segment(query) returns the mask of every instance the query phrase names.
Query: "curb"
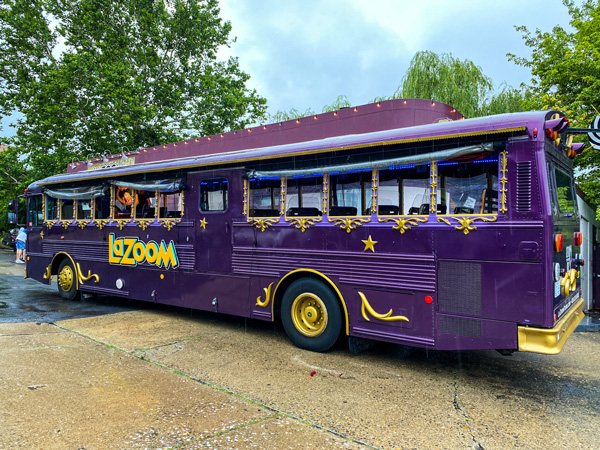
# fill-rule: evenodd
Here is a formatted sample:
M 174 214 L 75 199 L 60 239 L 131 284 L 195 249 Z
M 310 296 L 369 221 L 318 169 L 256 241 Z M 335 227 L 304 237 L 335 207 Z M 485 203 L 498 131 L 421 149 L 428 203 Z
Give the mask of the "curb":
M 575 332 L 600 332 L 600 311 L 593 310 L 595 311 L 589 311 L 585 313 L 585 317 L 575 330 Z

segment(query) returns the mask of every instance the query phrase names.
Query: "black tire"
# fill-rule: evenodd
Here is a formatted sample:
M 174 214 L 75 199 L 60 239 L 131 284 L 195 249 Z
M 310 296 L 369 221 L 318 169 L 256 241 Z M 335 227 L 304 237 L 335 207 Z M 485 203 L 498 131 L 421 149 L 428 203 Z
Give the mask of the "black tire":
M 325 352 L 332 348 L 339 338 L 343 323 L 340 305 L 337 298 L 328 286 L 320 281 L 309 278 L 303 278 L 293 282 L 285 292 L 282 300 L 281 309 L 282 324 L 290 340 L 298 347 L 317 352 Z
M 77 277 L 75 269 L 70 259 L 66 258 L 59 265 L 57 281 L 58 291 L 60 295 L 64 300 L 71 301 L 80 299 L 79 291 L 77 289 Z

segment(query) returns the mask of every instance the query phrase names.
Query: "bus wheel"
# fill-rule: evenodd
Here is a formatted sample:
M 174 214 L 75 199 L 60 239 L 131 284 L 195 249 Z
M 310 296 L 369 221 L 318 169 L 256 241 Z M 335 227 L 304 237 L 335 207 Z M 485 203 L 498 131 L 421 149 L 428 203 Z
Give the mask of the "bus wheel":
M 285 292 L 282 301 L 281 309 L 282 313 L 282 324 L 288 336 L 295 345 L 304 349 L 319 352 L 324 352 L 330 349 L 338 340 L 342 326 L 342 313 L 336 297 L 326 285 L 315 279 L 305 278 L 293 282 Z
M 65 259 L 59 264 L 58 275 L 58 292 L 63 299 L 70 301 L 75 300 L 78 296 L 75 270 L 72 263 L 69 259 Z

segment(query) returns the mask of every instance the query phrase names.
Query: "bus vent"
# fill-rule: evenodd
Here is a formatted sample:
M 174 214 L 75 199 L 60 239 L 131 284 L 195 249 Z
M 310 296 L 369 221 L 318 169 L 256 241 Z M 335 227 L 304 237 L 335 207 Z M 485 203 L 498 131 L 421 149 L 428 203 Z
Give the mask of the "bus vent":
M 516 211 L 521 212 L 527 212 L 531 211 L 531 189 L 532 165 L 531 161 L 521 161 L 517 163 L 517 167 L 516 171 L 517 175 L 516 190 Z
M 440 330 L 441 334 L 465 336 L 466 337 L 475 337 L 473 338 L 481 337 L 481 322 L 477 320 L 456 317 L 440 316 Z
M 441 312 L 458 313 L 472 315 L 481 315 L 481 265 L 477 263 L 443 261 L 439 263 L 439 293 L 438 300 Z

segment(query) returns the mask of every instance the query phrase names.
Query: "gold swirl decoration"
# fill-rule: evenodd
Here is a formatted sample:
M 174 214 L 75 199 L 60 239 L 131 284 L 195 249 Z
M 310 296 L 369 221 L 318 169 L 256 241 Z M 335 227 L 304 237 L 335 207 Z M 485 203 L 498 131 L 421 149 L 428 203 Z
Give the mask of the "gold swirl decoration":
M 147 227 L 153 223 L 154 223 L 154 219 L 138 219 L 133 221 L 143 230 L 146 230 Z
M 438 175 L 437 162 L 431 162 L 431 183 L 430 188 L 431 186 L 430 201 L 430 213 L 437 213 L 437 197 Z
M 268 228 L 273 225 L 279 222 L 279 218 L 268 218 L 264 219 L 262 218 L 260 219 L 252 219 L 252 225 L 259 229 L 263 232 Z
M 377 211 L 377 205 L 378 197 L 377 197 L 379 181 L 378 178 L 378 174 L 377 169 L 373 169 L 372 172 L 372 182 L 371 191 L 372 189 L 371 198 L 372 202 L 371 209 L 371 213 L 376 215 Z
M 457 230 L 462 231 L 466 235 L 468 235 L 470 231 L 474 231 L 478 228 L 471 224 L 477 220 L 480 220 L 484 222 L 494 222 L 497 220 L 497 216 L 491 217 L 482 216 L 466 217 L 455 217 L 449 216 L 448 218 L 440 217 L 436 218 L 438 222 L 443 222 L 450 226 L 453 226 L 449 219 L 452 219 L 457 221 L 459 225 L 453 227 Z
M 271 283 L 267 288 L 263 288 L 265 295 L 265 302 L 261 301 L 261 296 L 257 297 L 256 303 L 256 307 L 257 306 L 265 308 L 269 305 L 271 298 L 271 293 L 272 287 L 274 283 Z
M 49 264 L 43 276 L 44 279 L 49 280 L 50 280 L 51 276 L 51 265 L 53 264 Z
M 373 309 L 367 300 L 365 295 L 359 291 L 358 293 L 360 297 L 362 302 L 361 311 L 362 315 L 365 320 L 370 321 L 370 319 L 367 313 L 379 320 L 384 321 L 402 321 L 409 322 L 408 318 L 404 316 L 392 316 L 393 311 L 391 308 L 388 313 L 384 314 L 378 313 Z
M 330 218 L 328 222 L 334 222 L 336 226 L 340 226 L 340 228 L 344 230 L 348 233 L 350 233 L 358 227 L 365 223 L 368 223 L 372 220 L 369 218 Z
M 72 220 L 63 220 L 59 222 L 61 226 L 65 229 L 67 229 L 72 222 Z
M 312 218 L 301 217 L 297 218 L 290 219 L 286 218 L 286 222 L 289 222 L 291 226 L 293 226 L 298 229 L 299 229 L 304 233 L 309 227 L 314 225 L 317 223 L 322 221 L 322 217 L 316 218 Z
M 84 228 L 92 221 L 83 219 L 81 220 L 76 220 L 75 222 L 78 227 L 83 230 Z
M 110 222 L 110 219 L 96 219 L 91 222 L 101 230 Z
M 500 169 L 502 175 L 500 181 L 501 186 L 500 193 L 500 212 L 505 213 L 507 212 L 506 204 L 507 200 L 507 193 L 506 184 L 508 180 L 506 175 L 507 171 L 507 153 L 508 152 L 504 151 L 500 153 L 501 159 L 501 171 Z
M 86 281 L 88 281 L 93 278 L 94 278 L 95 283 L 99 283 L 99 276 L 96 274 L 92 274 L 90 269 L 88 272 L 88 276 L 84 276 L 81 268 L 79 263 L 76 263 L 77 273 L 79 285 Z
M 408 230 L 419 225 L 419 223 L 424 223 L 428 221 L 428 217 L 391 217 L 389 218 L 379 218 L 378 221 L 381 222 L 393 222 L 397 224 L 392 229 L 399 230 L 402 235 Z

